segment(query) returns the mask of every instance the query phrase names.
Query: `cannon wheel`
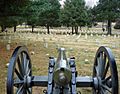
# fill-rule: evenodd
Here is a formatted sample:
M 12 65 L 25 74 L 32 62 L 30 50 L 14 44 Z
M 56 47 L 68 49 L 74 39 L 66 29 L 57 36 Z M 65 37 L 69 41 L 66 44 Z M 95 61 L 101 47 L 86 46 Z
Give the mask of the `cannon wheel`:
M 112 54 L 111 50 L 109 48 L 102 46 L 98 49 L 98 50 L 96 54 L 95 59 L 93 70 L 93 75 L 94 83 L 93 90 L 93 94 L 116 94 L 120 93 L 118 91 L 118 75 L 116 63 L 113 55 Z
M 21 46 L 17 47 L 14 51 L 10 60 L 9 66 L 8 67 L 7 82 L 7 94 L 32 94 L 31 80 L 32 76 L 31 61 L 30 56 L 29 56 L 27 48 L 24 46 Z

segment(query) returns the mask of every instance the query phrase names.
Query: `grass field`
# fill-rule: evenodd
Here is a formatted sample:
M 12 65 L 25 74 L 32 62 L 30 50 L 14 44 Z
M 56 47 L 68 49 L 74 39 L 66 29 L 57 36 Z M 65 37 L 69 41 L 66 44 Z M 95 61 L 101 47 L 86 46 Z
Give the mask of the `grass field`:
M 32 61 L 32 67 L 33 75 L 47 75 L 48 65 L 48 58 L 49 56 L 53 56 L 57 57 L 57 48 L 62 47 L 66 48 L 68 57 L 73 56 L 75 56 L 76 63 L 77 67 L 78 75 L 85 76 L 92 76 L 93 65 L 94 61 L 95 54 L 97 50 L 100 46 L 106 46 L 111 48 L 114 55 L 117 63 L 118 73 L 120 76 L 120 38 L 118 35 L 112 36 L 108 36 L 100 34 L 101 35 L 96 34 L 96 33 L 93 35 L 87 35 L 86 33 L 82 35 L 49 35 L 34 33 L 27 33 L 23 32 L 23 33 L 7 34 L 1 33 L 0 38 L 0 90 L 1 94 L 5 94 L 6 90 L 6 85 L 7 69 L 6 65 L 9 61 L 10 57 L 11 56 L 14 49 L 19 45 L 25 45 L 28 47 L 30 54 Z M 41 88 L 35 87 L 33 91 L 33 94 L 42 94 L 42 90 L 45 88 Z M 82 94 L 91 94 L 91 90 L 89 87 L 88 89 L 84 88 L 83 89 L 79 89 L 77 90 L 81 90 Z M 10 51 L 6 50 L 6 45 L 9 43 L 11 47 Z M 32 55 L 31 53 L 35 52 Z

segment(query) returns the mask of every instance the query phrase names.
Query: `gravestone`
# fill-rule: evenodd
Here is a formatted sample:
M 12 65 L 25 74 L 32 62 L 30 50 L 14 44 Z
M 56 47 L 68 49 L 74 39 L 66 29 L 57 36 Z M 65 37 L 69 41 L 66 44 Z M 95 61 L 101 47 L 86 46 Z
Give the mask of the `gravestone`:
M 99 46 L 100 46 L 100 42 L 97 38 L 96 40 L 96 45 Z
M 36 53 L 33 51 L 31 51 L 30 54 L 33 55 Z
M 6 50 L 9 51 L 10 51 L 10 46 L 9 42 L 6 46 Z
M 119 38 L 120 38 L 119 34 L 118 37 Z
M 88 64 L 90 62 L 88 61 L 90 60 L 86 59 L 84 60 L 85 64 Z
M 85 33 L 85 39 L 89 38 L 88 37 L 87 33 Z
M 9 64 L 8 62 L 6 65 L 6 68 L 8 68 Z
M 11 44 L 11 40 L 8 40 L 8 44 Z
M 90 36 L 93 37 L 93 36 L 92 32 Z
M 116 44 L 114 43 L 113 42 L 111 47 L 113 48 L 117 48 Z
M 116 38 L 117 37 L 115 33 L 114 38 Z
M 39 31 L 37 35 L 39 36 L 39 34 L 40 36 Z
M 45 49 L 46 48 L 48 48 L 48 43 L 46 41 L 44 44 Z
M 81 34 L 79 34 L 76 39 L 77 40 L 80 38 Z
M 49 56 L 48 52 L 46 55 L 47 56 Z

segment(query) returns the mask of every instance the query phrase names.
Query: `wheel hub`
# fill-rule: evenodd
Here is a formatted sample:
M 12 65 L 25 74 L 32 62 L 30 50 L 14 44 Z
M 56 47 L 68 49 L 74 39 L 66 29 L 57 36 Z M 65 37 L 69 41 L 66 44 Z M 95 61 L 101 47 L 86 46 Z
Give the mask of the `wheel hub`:
M 31 85 L 31 77 L 30 76 L 26 76 L 25 74 L 24 79 L 24 87 L 29 88 Z
M 93 82 L 95 90 L 100 90 L 100 89 L 102 82 L 101 77 L 94 77 L 93 80 Z

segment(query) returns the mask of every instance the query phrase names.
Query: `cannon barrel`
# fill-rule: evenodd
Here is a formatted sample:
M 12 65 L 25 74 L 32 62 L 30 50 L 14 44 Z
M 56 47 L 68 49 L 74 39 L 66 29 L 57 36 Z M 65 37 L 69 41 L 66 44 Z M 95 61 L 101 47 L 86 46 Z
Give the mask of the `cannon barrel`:
M 72 75 L 69 63 L 66 57 L 65 50 L 64 48 L 61 48 L 57 51 L 59 51 L 58 57 L 55 63 L 54 74 L 54 79 L 55 83 L 61 86 L 65 86 L 65 85 L 69 84 L 69 83 L 71 79 L 71 75 Z

